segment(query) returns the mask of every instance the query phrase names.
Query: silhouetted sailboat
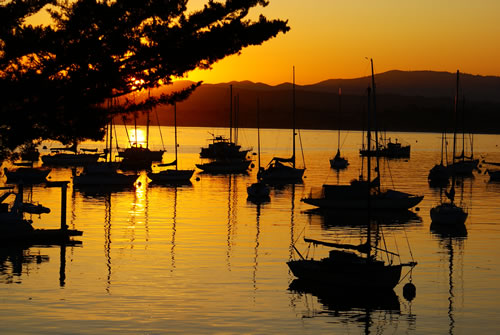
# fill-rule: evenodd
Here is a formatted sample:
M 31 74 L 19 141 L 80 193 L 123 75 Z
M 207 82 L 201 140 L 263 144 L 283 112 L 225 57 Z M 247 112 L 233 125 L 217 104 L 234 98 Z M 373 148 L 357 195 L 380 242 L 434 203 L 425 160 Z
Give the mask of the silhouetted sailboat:
M 473 154 L 473 145 L 471 141 L 471 152 L 469 157 L 466 156 L 465 151 L 465 126 L 463 121 L 462 130 L 462 150 L 460 155 L 456 155 L 457 138 L 458 118 L 459 89 L 459 70 L 457 70 L 456 83 L 456 92 L 454 108 L 454 121 L 455 125 L 454 130 L 453 146 L 454 146 L 453 150 L 454 154 L 453 153 L 452 163 L 448 167 L 451 174 L 458 175 L 472 175 L 473 170 L 477 168 L 479 163 L 479 159 L 474 159 Z M 465 112 L 463 109 L 462 111 L 463 115 Z
M 399 257 L 399 255 L 377 246 L 378 237 L 372 240 L 372 225 L 370 188 L 366 187 L 364 191 L 368 209 L 366 223 L 366 242 L 358 245 L 331 242 L 305 238 L 305 242 L 315 245 L 320 245 L 332 248 L 328 256 L 319 260 L 304 258 L 298 250 L 293 246 L 300 259 L 287 261 L 288 265 L 293 274 L 302 281 L 313 283 L 318 286 L 324 286 L 333 287 L 340 291 L 352 289 L 356 291 L 363 290 L 371 292 L 375 290 L 391 290 L 400 282 L 402 267 L 407 266 L 412 269 L 417 263 L 413 261 L 406 263 L 395 263 L 392 258 L 387 265 L 385 261 L 375 258 L 378 250 L 389 258 Z M 376 232 L 380 231 L 378 224 L 375 220 Z M 372 177 L 368 169 L 368 178 Z
M 293 183 L 302 181 L 303 173 L 304 175 L 305 168 L 296 168 L 296 154 L 295 156 L 296 147 L 295 133 L 296 127 L 296 115 L 295 92 L 295 67 L 293 67 L 293 76 L 292 99 L 292 118 L 293 122 L 292 133 L 292 158 L 287 158 L 273 157 L 272 159 L 265 169 L 261 169 L 258 173 L 258 178 L 268 183 Z
M 258 202 L 269 200 L 270 189 L 268 185 L 267 185 L 257 176 L 257 182 L 250 185 L 247 189 L 248 198 L 253 201 Z M 262 170 L 261 169 L 260 148 L 260 129 L 259 100 L 257 100 L 257 124 L 258 146 L 258 171 Z
M 461 173 L 470 168 L 470 173 L 472 173 L 472 165 L 464 164 L 460 164 L 460 167 L 454 163 L 450 168 L 452 172 L 452 179 L 450 191 L 446 191 L 445 194 L 449 201 L 445 201 L 434 207 L 430 211 L 431 221 L 436 225 L 463 225 L 467 218 L 468 214 L 464 208 L 456 205 L 454 201 L 455 197 L 455 187 L 456 175 Z M 458 83 L 459 73 L 457 70 L 457 92 L 455 100 L 454 112 L 455 120 L 457 115 L 457 109 L 459 88 Z M 453 153 L 453 159 L 455 163 L 456 156 L 456 130 L 454 134 Z
M 106 162 L 98 162 L 85 166 L 83 172 L 73 177 L 73 184 L 75 187 L 96 186 L 100 187 L 119 186 L 125 186 L 129 187 L 133 186 L 138 177 L 137 175 L 133 174 L 129 175 L 119 172 L 118 173 L 119 162 L 113 161 L 113 147 L 112 143 L 113 139 L 113 122 L 111 121 L 108 126 L 107 137 L 108 148 L 106 150 Z
M 130 147 L 122 150 L 118 150 L 118 156 L 122 158 L 121 168 L 128 170 L 144 170 L 142 169 L 150 170 L 152 162 L 161 162 L 165 150 L 151 150 L 149 147 L 149 139 L 150 117 L 150 110 L 148 110 L 146 114 L 147 118 L 146 127 L 146 142 L 144 147 L 140 144 L 138 140 L 136 118 L 134 120 L 135 141 L 131 142 L 129 137 Z M 159 123 L 157 127 L 160 127 Z M 128 130 L 127 132 L 127 138 L 128 136 Z
M 196 167 L 206 173 L 219 174 L 246 173 L 249 168 L 252 161 L 246 157 L 249 150 L 240 151 L 241 147 L 234 142 L 232 142 L 233 135 L 233 108 L 232 85 L 230 85 L 230 137 L 229 141 L 221 137 L 220 140 L 214 141 L 212 146 L 203 149 L 199 156 L 202 158 L 208 158 L 209 160 L 195 165 Z M 238 130 L 237 124 L 234 128 L 235 138 Z
M 449 181 L 450 176 L 450 172 L 448 168 L 447 155 L 447 149 L 446 151 L 447 146 L 446 135 L 443 131 L 441 138 L 441 158 L 440 163 L 435 165 L 429 172 L 428 176 L 428 180 L 431 185 L 447 185 Z
M 408 209 L 417 205 L 423 198 L 423 196 L 410 194 L 390 189 L 382 190 L 380 186 L 380 179 L 379 158 L 376 159 L 377 165 L 376 169 L 377 175 L 376 179 L 371 180 L 370 176 L 371 170 L 371 157 L 369 154 L 367 161 L 368 179 L 364 180 L 362 176 L 359 179 L 351 181 L 350 185 L 323 185 L 321 191 L 317 194 L 313 191 L 301 201 L 311 205 L 325 209 L 367 209 L 369 205 L 373 209 Z M 371 143 L 371 118 L 370 107 L 371 101 L 370 88 L 368 88 L 368 115 L 367 142 Z M 375 88 L 372 61 L 372 87 Z M 373 104 L 375 110 L 375 98 Z M 372 150 L 369 145 L 368 151 Z
M 102 154 L 97 153 L 97 149 L 88 149 L 82 148 L 78 150 L 76 140 L 73 145 L 69 147 L 51 148 L 51 155 L 43 155 L 41 158 L 43 163 L 47 165 L 62 166 L 83 166 L 97 162 L 101 155 Z
M 331 159 L 330 160 L 330 164 L 331 168 L 338 170 L 345 169 L 349 164 L 347 159 L 341 156 L 340 149 L 340 125 L 338 125 L 338 139 L 337 152 L 335 156 Z M 339 109 L 338 113 L 340 118 L 341 112 L 341 88 L 339 88 L 338 98 L 339 100 Z
M 173 162 L 162 164 L 156 165 L 159 167 L 164 167 L 175 166 L 175 169 L 168 169 L 160 171 L 156 173 L 148 172 L 148 177 L 155 182 L 174 183 L 188 183 L 192 176 L 195 170 L 178 170 L 178 154 L 177 131 L 176 105 L 174 102 L 174 133 L 175 159 Z

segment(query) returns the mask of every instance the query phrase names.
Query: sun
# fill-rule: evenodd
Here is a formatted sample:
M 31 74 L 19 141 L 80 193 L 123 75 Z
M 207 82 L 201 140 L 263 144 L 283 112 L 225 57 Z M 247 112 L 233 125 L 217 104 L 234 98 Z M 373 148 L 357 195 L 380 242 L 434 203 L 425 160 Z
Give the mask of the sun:
M 146 135 L 144 130 L 139 128 L 135 129 L 132 129 L 129 133 L 130 141 L 133 146 L 145 146 L 146 142 Z

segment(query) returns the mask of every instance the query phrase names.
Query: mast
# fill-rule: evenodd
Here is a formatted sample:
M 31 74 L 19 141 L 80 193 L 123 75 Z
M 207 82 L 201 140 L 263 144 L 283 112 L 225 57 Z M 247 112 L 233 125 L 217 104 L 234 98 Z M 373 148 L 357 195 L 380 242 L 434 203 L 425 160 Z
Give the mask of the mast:
M 339 107 L 339 118 L 340 120 L 341 110 L 341 99 L 342 91 L 340 86 L 339 88 L 339 97 L 338 101 Z M 338 126 L 338 152 L 340 152 L 340 126 Z M 339 123 L 340 125 L 340 122 Z
M 457 111 L 458 98 L 459 90 L 459 70 L 457 70 L 456 83 L 456 92 L 454 102 L 454 126 L 453 145 L 453 164 L 455 163 L 456 157 L 456 147 L 457 137 L 456 139 L 457 131 L 457 118 L 458 120 Z
M 146 134 L 146 148 L 149 148 L 149 135 L 150 119 L 150 115 L 151 109 L 148 109 L 147 113 L 147 117 Z M 148 90 L 148 100 L 150 97 L 150 90 Z
M 367 180 L 368 184 L 367 187 L 368 211 L 367 234 L 367 245 L 371 247 L 371 232 L 370 211 L 370 206 L 371 184 L 371 152 L 370 154 L 371 148 L 370 144 L 371 142 L 371 110 L 370 105 L 371 95 L 370 97 L 371 92 L 371 88 L 369 86 L 367 89 L 368 104 L 367 115 L 367 140 L 368 144 L 367 149 Z M 370 255 L 370 247 L 368 249 L 367 256 L 369 259 Z
M 174 101 L 174 133 L 175 151 L 175 167 L 177 171 L 178 169 L 178 152 L 177 135 L 176 116 L 176 104 Z
M 232 126 L 233 116 L 233 103 L 232 98 L 233 100 L 232 89 L 232 84 L 230 84 L 230 100 L 229 98 L 230 102 L 230 119 L 229 117 L 230 125 L 230 137 L 229 139 L 231 143 L 232 141 L 232 132 L 233 124 Z
M 376 167 L 377 177 L 379 181 L 378 183 L 378 187 L 377 187 L 380 194 L 380 178 L 379 157 L 379 152 L 378 135 L 378 131 L 376 115 L 376 89 L 374 76 L 373 63 L 373 59 L 370 58 L 371 66 L 371 70 L 373 97 L 373 114 L 375 133 L 375 147 Z M 370 146 L 370 141 L 368 141 L 368 146 Z M 370 161 L 370 158 L 368 158 L 368 161 Z M 370 178 L 368 181 L 371 182 Z M 370 117 L 370 112 L 369 114 L 369 119 Z
M 258 134 L 257 132 L 258 142 L 258 171 L 260 171 L 261 164 L 260 151 L 260 112 L 260 103 L 258 97 L 257 99 L 257 128 Z
M 293 137 L 293 148 L 292 165 L 295 170 L 296 165 L 295 164 L 295 155 L 296 147 L 295 138 L 296 118 L 295 93 L 295 66 L 293 66 L 293 74 L 292 95 L 292 118 L 293 134 L 292 139 Z

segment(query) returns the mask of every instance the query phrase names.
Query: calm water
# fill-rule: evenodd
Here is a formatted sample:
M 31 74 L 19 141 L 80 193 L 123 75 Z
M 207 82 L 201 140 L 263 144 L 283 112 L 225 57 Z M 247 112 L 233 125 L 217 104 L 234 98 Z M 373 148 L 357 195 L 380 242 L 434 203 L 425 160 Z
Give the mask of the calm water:
M 348 169 L 337 174 L 329 168 L 328 160 L 336 149 L 336 131 L 301 131 L 307 170 L 303 184 L 272 189 L 270 202 L 258 206 L 247 201 L 246 186 L 255 180 L 256 168 L 247 175 L 217 176 L 196 173 L 190 186 L 174 187 L 149 185 L 143 174 L 139 188 L 108 193 L 72 190 L 68 191 L 68 225 L 83 230 L 82 245 L 63 247 L 36 246 L 23 250 L 0 250 L 0 334 L 81 334 L 248 333 L 257 334 L 280 333 L 294 334 L 349 333 L 467 334 L 477 330 L 487 335 L 499 332 L 500 300 L 499 280 L 500 268 L 500 184 L 490 183 L 484 171 L 461 181 L 457 195 L 468 207 L 467 231 L 451 236 L 431 231 L 429 209 L 439 202 L 440 190 L 428 187 L 427 172 L 440 158 L 440 137 L 436 134 L 406 133 L 390 134 L 412 144 L 411 159 L 382 163 L 383 183 L 399 190 L 426 195 L 417 211 L 384 219 L 385 237 L 392 249 L 397 247 L 404 260 L 415 259 L 419 263 L 410 277 L 417 288 L 417 296 L 411 303 L 403 298 L 402 287 L 409 277 L 394 289 L 395 295 L 373 305 L 363 299 L 336 301 L 317 293 L 289 290 L 293 277 L 285 263 L 292 256 L 291 245 L 294 240 L 300 252 L 307 250 L 302 237 L 358 242 L 363 229 L 351 223 L 357 221 L 353 214 L 340 218 L 308 213 L 309 206 L 300 202 L 300 198 L 324 183 L 347 183 L 359 174 L 361 162 L 357 152 L 361 144 L 361 133 L 343 133 L 343 152 L 351 164 Z M 180 168 L 192 168 L 197 161 L 200 147 L 206 145 L 211 132 L 226 134 L 226 129 L 179 128 Z M 52 209 L 50 214 L 32 216 L 35 227 L 46 228 L 59 226 L 60 190 L 38 186 L 29 191 L 33 199 Z M 262 161 L 265 165 L 273 155 L 289 156 L 291 152 L 290 130 L 262 130 Z M 478 135 L 474 137 L 475 155 L 500 162 L 500 136 Z M 164 140 L 167 151 L 164 161 L 173 160 L 173 129 L 164 126 L 160 135 L 158 128 L 151 130 L 150 148 L 160 149 Z M 256 130 L 240 131 L 239 143 L 256 148 Z M 50 180 L 71 180 L 71 171 L 66 169 L 52 169 Z M 125 146 L 124 128 L 119 128 L 120 146 Z M 93 147 L 96 143 L 85 143 L 82 147 Z M 318 248 L 316 256 L 326 252 Z

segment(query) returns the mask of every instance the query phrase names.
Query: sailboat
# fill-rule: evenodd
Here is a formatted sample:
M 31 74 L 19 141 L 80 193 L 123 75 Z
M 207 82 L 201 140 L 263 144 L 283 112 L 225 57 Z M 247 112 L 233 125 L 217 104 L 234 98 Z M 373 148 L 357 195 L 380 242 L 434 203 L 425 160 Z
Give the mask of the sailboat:
M 410 270 L 418 264 L 414 261 L 403 263 L 396 263 L 394 258 L 399 258 L 399 255 L 377 246 L 378 237 L 373 239 L 376 245 L 372 245 L 372 219 L 370 211 L 371 207 L 371 191 L 369 187 L 364 187 L 364 195 L 367 200 L 366 242 L 358 245 L 338 243 L 305 238 L 304 241 L 313 245 L 319 245 L 331 248 L 328 257 L 317 260 L 303 257 L 299 251 L 293 246 L 300 259 L 289 260 L 287 264 L 294 275 L 302 281 L 313 283 L 317 285 L 324 285 L 342 290 L 366 290 L 370 292 L 374 290 L 391 290 L 399 283 L 403 266 L 409 266 Z M 376 257 L 378 251 L 387 255 L 388 263 Z M 371 177 L 370 170 L 370 164 L 368 164 L 368 181 Z M 379 227 L 377 223 L 377 232 Z
M 456 175 L 472 175 L 473 170 L 477 168 L 479 163 L 479 159 L 474 159 L 473 155 L 472 142 L 471 145 L 471 152 L 469 158 L 465 154 L 465 125 L 462 126 L 462 151 L 460 155 L 456 156 L 457 135 L 458 113 L 459 91 L 459 70 L 457 70 L 456 85 L 455 108 L 454 106 L 455 125 L 453 143 L 454 149 L 453 147 L 454 153 L 452 163 L 447 167 L 450 169 L 450 173 Z M 461 113 L 466 113 L 463 109 Z
M 157 167 L 162 167 L 175 166 L 175 169 L 167 169 L 156 173 L 148 172 L 148 177 L 155 182 L 176 183 L 188 183 L 194 172 L 194 170 L 178 170 L 178 154 L 177 131 L 177 127 L 176 116 L 177 114 L 176 109 L 176 105 L 174 102 L 174 129 L 175 159 L 173 162 L 162 164 L 158 164 Z
M 286 183 L 302 181 L 303 173 L 304 175 L 305 168 L 296 168 L 296 158 L 295 154 L 296 148 L 295 132 L 296 128 L 296 115 L 295 92 L 295 67 L 293 67 L 293 77 L 292 100 L 292 121 L 293 119 L 292 136 L 293 152 L 291 158 L 287 158 L 273 157 L 266 168 L 262 169 L 258 172 L 258 178 L 268 183 Z
M 301 199 L 302 202 L 324 209 L 340 209 L 344 210 L 349 209 L 368 209 L 368 208 L 384 210 L 393 209 L 409 209 L 421 202 L 424 196 L 410 194 L 390 189 L 382 190 L 380 186 L 380 179 L 379 158 L 376 159 L 377 165 L 376 167 L 377 177 L 371 181 L 370 175 L 371 165 L 370 155 L 367 160 L 368 179 L 364 180 L 362 176 L 358 179 L 354 180 L 348 185 L 323 185 L 321 191 L 317 194 L 311 191 L 308 197 Z M 371 144 L 371 118 L 370 107 L 371 101 L 370 88 L 368 88 L 368 119 L 367 142 Z M 375 89 L 373 69 L 373 61 L 371 61 L 372 67 L 372 88 Z M 373 98 L 373 104 L 375 110 L 375 98 Z M 378 147 L 378 141 L 376 138 L 375 142 Z M 371 150 L 370 145 L 367 150 Z M 369 196 L 366 195 L 369 191 Z
M 196 165 L 196 167 L 205 172 L 215 174 L 238 173 L 246 173 L 249 168 L 252 161 L 246 157 L 250 149 L 241 151 L 241 147 L 235 143 L 237 140 L 237 126 L 234 127 L 235 137 L 235 142 L 232 141 L 233 135 L 233 100 L 232 85 L 230 85 L 230 137 L 229 141 L 221 136 L 219 140 L 214 140 L 213 145 L 207 148 L 203 148 L 200 157 L 209 159 L 209 161 L 205 161 Z
M 259 177 L 256 182 L 247 187 L 248 199 L 258 202 L 268 200 L 269 198 L 270 190 L 269 186 L 264 183 Z M 261 169 L 260 146 L 260 129 L 259 100 L 257 100 L 257 124 L 258 146 L 258 171 L 262 170 Z
M 448 168 L 446 144 L 446 135 L 443 131 L 441 138 L 441 160 L 439 164 L 437 164 L 429 171 L 428 178 L 429 183 L 433 185 L 447 185 L 449 181 L 450 176 L 450 172 Z M 445 160 L 446 157 L 446 162 Z
M 118 172 L 119 162 L 115 162 L 112 158 L 113 152 L 112 148 L 113 132 L 113 122 L 111 121 L 108 126 L 108 134 L 106 140 L 108 143 L 108 147 L 106 150 L 106 162 L 97 162 L 85 166 L 83 172 L 73 177 L 73 185 L 76 187 L 93 186 L 97 186 L 101 187 L 106 186 L 125 186 L 132 187 L 139 176 L 133 174 L 129 175 Z
M 463 207 L 456 205 L 454 201 L 455 197 L 455 187 L 456 175 L 461 171 L 467 167 L 467 165 L 462 165 L 458 170 L 454 162 L 451 175 L 452 175 L 452 179 L 450 191 L 446 191 L 445 194 L 449 201 L 445 201 L 430 209 L 431 222 L 436 225 L 463 225 L 467 219 L 468 213 Z M 457 111 L 459 87 L 459 73 L 457 70 L 457 85 L 454 110 L 455 121 L 457 117 Z M 456 157 L 456 126 L 455 128 L 453 146 L 453 159 L 455 163 Z M 472 168 L 469 172 L 472 173 Z
M 338 127 L 338 141 L 337 152 L 334 158 L 330 159 L 330 164 L 331 168 L 338 170 L 347 168 L 349 164 L 347 159 L 341 156 L 340 149 L 340 127 Z M 339 88 L 339 116 L 341 113 L 341 88 Z
M 77 144 L 76 140 L 73 145 L 69 147 L 51 148 L 51 155 L 43 155 L 41 158 L 43 163 L 47 165 L 64 166 L 83 166 L 97 162 L 101 155 L 102 154 L 97 153 L 97 149 L 90 149 L 80 148 L 78 151 Z
M 132 170 L 136 170 L 145 169 L 150 170 L 152 162 L 161 162 L 165 150 L 153 150 L 149 149 L 149 138 L 150 116 L 150 112 L 148 109 L 147 114 L 146 135 L 146 146 L 144 147 L 140 144 L 138 142 L 136 118 L 134 118 L 135 141 L 132 143 L 129 138 L 130 147 L 123 150 L 118 150 L 118 156 L 124 159 L 121 164 L 122 169 Z M 127 134 L 128 137 L 128 131 Z

